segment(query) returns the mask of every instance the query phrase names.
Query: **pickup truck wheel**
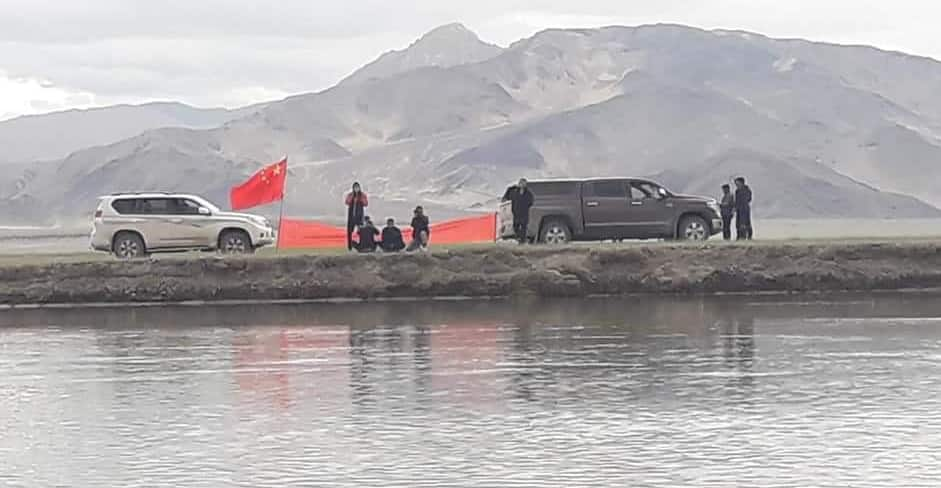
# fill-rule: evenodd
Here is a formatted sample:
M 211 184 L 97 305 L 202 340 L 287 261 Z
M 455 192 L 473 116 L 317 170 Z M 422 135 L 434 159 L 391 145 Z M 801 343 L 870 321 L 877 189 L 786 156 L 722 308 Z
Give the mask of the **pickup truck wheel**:
M 137 234 L 132 232 L 121 232 L 114 238 L 112 251 L 117 258 L 127 260 L 145 257 L 147 253 L 143 239 Z
M 706 241 L 709 237 L 709 232 L 708 225 L 705 220 L 697 216 L 686 216 L 680 222 L 678 235 L 679 239 L 687 241 Z
M 563 220 L 553 219 L 544 223 L 541 230 L 539 240 L 541 243 L 553 245 L 560 245 L 569 243 L 572 238 L 571 231 L 568 226 Z
M 254 249 L 251 243 L 250 238 L 246 232 L 239 230 L 227 230 L 220 235 L 219 242 L 219 251 L 223 254 L 231 255 L 252 254 Z

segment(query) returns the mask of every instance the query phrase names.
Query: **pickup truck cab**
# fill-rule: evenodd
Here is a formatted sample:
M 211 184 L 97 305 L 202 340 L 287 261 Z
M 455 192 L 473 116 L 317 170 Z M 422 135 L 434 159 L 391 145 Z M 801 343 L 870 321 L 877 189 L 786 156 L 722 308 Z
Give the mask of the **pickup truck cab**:
M 705 240 L 723 230 L 717 201 L 711 198 L 675 194 L 653 181 L 636 178 L 592 178 L 586 179 L 535 180 L 527 182 L 534 195 L 534 204 L 530 211 L 528 239 L 543 243 L 560 244 L 572 241 L 639 239 L 660 239 Z M 498 236 L 503 239 L 514 238 L 513 220 L 510 202 L 502 202 L 498 214 Z

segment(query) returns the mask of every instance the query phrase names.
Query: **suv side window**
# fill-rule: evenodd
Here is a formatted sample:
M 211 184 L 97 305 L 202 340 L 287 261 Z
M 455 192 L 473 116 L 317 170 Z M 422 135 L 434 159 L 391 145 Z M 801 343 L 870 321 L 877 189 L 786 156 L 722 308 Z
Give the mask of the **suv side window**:
M 599 181 L 590 183 L 589 186 L 590 194 L 597 197 L 623 198 L 627 197 L 625 185 L 623 181 Z
M 138 200 L 132 199 L 120 199 L 118 200 L 114 200 L 111 205 L 112 207 L 118 214 L 123 215 L 133 214 L 137 213 L 138 204 Z
M 199 211 L 200 205 L 194 201 L 187 199 L 176 199 L 174 203 L 175 213 L 181 215 L 198 215 Z
M 166 198 L 156 198 L 152 199 L 146 199 L 140 200 L 140 206 L 139 213 L 150 215 L 171 215 L 175 213 L 175 205 L 173 204 L 174 200 Z

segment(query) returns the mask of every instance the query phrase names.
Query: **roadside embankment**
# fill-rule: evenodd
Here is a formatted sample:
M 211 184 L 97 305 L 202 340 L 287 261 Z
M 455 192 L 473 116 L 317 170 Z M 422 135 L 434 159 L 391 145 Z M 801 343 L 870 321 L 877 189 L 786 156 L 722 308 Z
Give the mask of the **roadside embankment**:
M 381 299 L 390 298 L 542 296 L 547 297 L 573 297 L 594 295 L 751 293 L 756 292 L 819 292 L 921 289 L 941 288 L 941 243 L 910 242 L 906 243 L 781 243 L 631 246 L 608 248 L 521 248 L 500 246 L 412 255 L 271 256 L 240 259 L 205 258 L 144 260 L 133 262 L 106 261 L 0 265 L 0 302 L 4 305 L 251 300 Z

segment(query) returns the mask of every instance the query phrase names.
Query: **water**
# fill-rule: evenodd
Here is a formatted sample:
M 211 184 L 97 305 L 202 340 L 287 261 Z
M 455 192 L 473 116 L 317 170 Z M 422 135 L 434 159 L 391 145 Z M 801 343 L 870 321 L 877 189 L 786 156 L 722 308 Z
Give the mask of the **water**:
M 621 486 L 648 487 L 929 487 L 941 480 L 941 303 L 936 297 L 913 295 L 825 299 L 619 300 L 584 301 L 169 308 L 0 311 L 0 487 L 96 486 L 133 487 L 453 486 L 534 487 Z

